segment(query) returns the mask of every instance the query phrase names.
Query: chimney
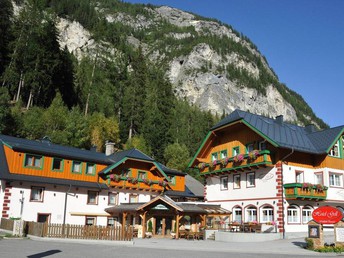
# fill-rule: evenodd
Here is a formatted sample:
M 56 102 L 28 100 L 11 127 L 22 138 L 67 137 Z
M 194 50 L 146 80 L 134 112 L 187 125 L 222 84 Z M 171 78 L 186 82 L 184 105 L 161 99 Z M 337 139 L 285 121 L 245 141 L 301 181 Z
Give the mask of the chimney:
M 114 153 L 115 151 L 115 146 L 114 148 L 115 143 L 110 142 L 106 141 L 105 146 L 105 152 L 106 156 L 108 156 Z
M 280 115 L 275 118 L 275 122 L 280 125 L 284 124 L 283 123 L 283 115 Z
M 312 133 L 317 131 L 317 130 L 314 124 L 308 124 L 310 125 L 306 125 L 305 128 L 306 132 L 308 133 Z
M 90 151 L 95 152 L 97 152 L 97 146 L 96 145 L 92 145 L 90 149 Z

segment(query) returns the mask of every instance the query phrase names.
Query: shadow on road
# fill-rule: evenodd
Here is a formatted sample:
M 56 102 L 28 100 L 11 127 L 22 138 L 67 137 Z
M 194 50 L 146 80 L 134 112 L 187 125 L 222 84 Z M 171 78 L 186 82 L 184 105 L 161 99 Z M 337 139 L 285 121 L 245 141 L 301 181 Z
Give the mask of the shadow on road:
M 63 252 L 60 250 L 50 250 L 48 251 L 39 253 L 27 256 L 29 258 L 41 258 L 45 257 L 58 253 Z

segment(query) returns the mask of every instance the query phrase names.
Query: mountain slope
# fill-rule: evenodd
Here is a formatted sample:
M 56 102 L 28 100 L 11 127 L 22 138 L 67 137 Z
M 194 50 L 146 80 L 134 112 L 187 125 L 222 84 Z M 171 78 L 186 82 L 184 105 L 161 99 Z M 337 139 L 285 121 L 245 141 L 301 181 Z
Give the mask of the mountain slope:
M 128 4 L 115 1 L 98 1 L 94 8 L 99 18 L 107 23 L 107 29 L 119 28 L 114 33 L 122 32 L 119 38 L 135 48 L 142 48 L 144 54 L 153 63 L 165 68 L 166 74 L 173 86 L 175 94 L 181 99 L 187 99 L 190 104 L 195 105 L 204 110 L 209 110 L 214 114 L 230 113 L 236 108 L 273 117 L 284 115 L 285 120 L 302 125 L 312 123 L 321 128 L 326 127 L 325 123 L 315 115 L 302 97 L 279 82 L 277 77 L 257 48 L 248 38 L 237 32 L 228 25 L 173 8 L 165 6 L 160 7 Z M 66 18 L 60 21 L 59 26 L 61 39 L 60 43 L 81 58 L 81 53 L 89 53 L 97 47 L 96 43 L 104 44 L 108 40 L 104 36 L 101 41 L 92 39 L 94 32 L 91 27 L 87 30 L 75 21 L 71 23 L 70 14 Z M 110 44 L 107 49 L 110 54 L 116 52 L 116 46 Z

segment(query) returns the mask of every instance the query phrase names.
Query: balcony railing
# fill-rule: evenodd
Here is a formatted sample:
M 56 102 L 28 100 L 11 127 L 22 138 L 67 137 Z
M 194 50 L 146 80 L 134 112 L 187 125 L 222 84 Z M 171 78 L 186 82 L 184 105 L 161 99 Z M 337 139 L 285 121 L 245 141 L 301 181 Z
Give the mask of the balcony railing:
M 270 152 L 269 150 L 264 150 L 262 151 L 255 151 L 248 154 L 240 154 L 233 157 L 227 157 L 223 159 L 213 161 L 209 163 L 205 162 L 201 162 L 198 164 L 198 168 L 202 174 L 209 174 L 216 173 L 220 172 L 220 173 L 228 171 L 239 171 L 247 169 L 251 169 L 255 167 L 271 165 L 272 163 Z
M 319 184 L 318 185 L 314 185 L 307 183 L 290 183 L 288 184 L 284 184 L 285 192 L 286 199 L 315 200 L 325 200 L 327 197 L 327 187 Z

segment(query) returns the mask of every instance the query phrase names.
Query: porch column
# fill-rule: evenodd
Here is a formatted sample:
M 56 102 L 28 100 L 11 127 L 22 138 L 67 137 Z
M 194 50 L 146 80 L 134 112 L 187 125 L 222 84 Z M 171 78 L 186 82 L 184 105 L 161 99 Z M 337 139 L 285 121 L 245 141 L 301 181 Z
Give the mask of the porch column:
M 147 211 L 146 211 L 141 215 L 140 215 L 142 222 L 141 221 L 142 231 L 142 238 L 145 238 L 146 237 L 145 232 L 146 234 L 146 215 Z
M 206 225 L 206 215 L 200 215 L 201 221 L 201 227 L 205 227 Z
M 165 218 L 163 218 L 162 221 L 162 236 L 165 236 L 165 228 L 166 230 Z
M 122 238 L 121 236 L 122 240 L 124 240 L 125 230 L 126 223 L 127 213 L 125 212 L 123 212 L 122 217 Z
M 176 217 L 176 239 L 179 239 L 179 224 L 180 220 L 182 217 L 182 216 L 177 214 Z

